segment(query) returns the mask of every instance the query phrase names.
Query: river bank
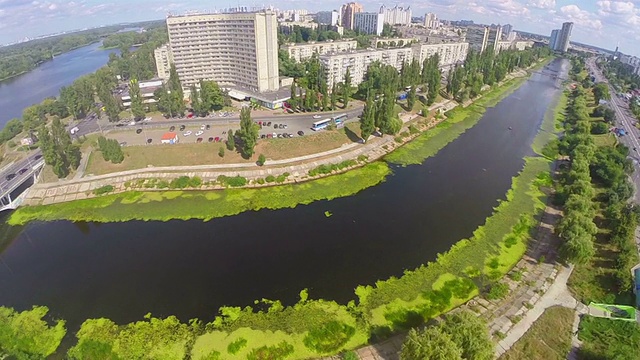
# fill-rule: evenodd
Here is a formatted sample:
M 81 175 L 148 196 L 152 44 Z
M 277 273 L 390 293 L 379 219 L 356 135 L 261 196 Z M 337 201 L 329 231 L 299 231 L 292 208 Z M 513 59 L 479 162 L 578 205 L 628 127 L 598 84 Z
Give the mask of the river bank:
M 399 151 L 396 160 L 420 152 L 417 158 L 422 160 L 434 154 L 474 125 L 487 107 L 493 106 L 524 83 L 527 73 L 519 69 L 502 83 L 481 96 L 471 106 L 455 108 L 444 117 L 429 119 L 419 117 L 406 123 L 398 136 L 385 136 L 373 139 L 363 145 L 353 144 L 353 149 L 325 157 L 306 156 L 300 159 L 280 160 L 283 165 L 294 164 L 282 167 L 267 166 L 263 169 L 255 165 L 241 164 L 236 170 L 232 165 L 190 166 L 167 168 L 150 168 L 83 178 L 58 183 L 36 184 L 30 191 L 22 207 L 12 214 L 9 223 L 15 225 L 35 220 L 51 221 L 64 219 L 76 221 L 95 221 L 104 222 L 134 220 L 168 220 L 172 218 L 186 219 L 185 213 L 177 211 L 171 203 L 180 199 L 191 198 L 194 190 L 209 190 L 224 191 L 230 185 L 219 179 L 231 177 L 242 178 L 242 186 L 251 188 L 272 187 L 274 183 L 267 180 L 271 177 L 283 179 L 277 183 L 293 185 L 308 182 L 313 183 L 317 179 L 349 171 Z M 132 191 L 153 191 L 154 206 L 156 217 L 149 216 L 149 212 L 107 211 L 108 205 L 123 207 L 137 203 L 148 204 L 149 198 L 126 194 Z M 164 193 L 159 184 L 165 184 L 175 179 L 180 175 L 198 178 L 198 185 L 186 191 Z M 202 206 L 200 213 L 189 211 L 193 218 L 208 219 L 215 217 L 206 211 L 211 206 Z M 123 194 L 122 196 L 110 195 L 104 200 L 95 200 L 104 196 L 100 189 L 109 188 L 113 194 Z M 233 211 L 227 211 L 220 214 L 236 214 L 250 209 L 242 206 Z M 218 196 L 199 197 L 215 203 Z M 120 215 L 113 217 L 113 213 L 130 214 L 131 218 Z M 335 194 L 345 194 L 337 186 Z M 316 171 L 324 167 L 331 167 L 326 171 Z M 327 199 L 338 197 L 326 193 Z M 70 201 L 77 206 L 63 204 Z M 367 183 L 375 185 L 381 180 Z M 245 170 L 248 166 L 257 170 Z M 311 195 L 316 201 L 321 199 Z M 166 208 L 158 212 L 159 207 Z M 417 146 L 410 146 L 417 141 Z M 92 208 L 96 214 L 91 215 Z

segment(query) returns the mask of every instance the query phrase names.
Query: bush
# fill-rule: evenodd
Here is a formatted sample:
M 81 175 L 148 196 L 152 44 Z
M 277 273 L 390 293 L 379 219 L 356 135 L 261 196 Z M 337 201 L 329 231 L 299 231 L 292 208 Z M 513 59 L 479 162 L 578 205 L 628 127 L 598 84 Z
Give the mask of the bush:
M 349 351 L 342 354 L 341 357 L 342 360 L 361 360 L 355 351 Z
M 169 187 L 169 182 L 165 180 L 160 180 L 156 183 L 156 187 L 159 189 L 165 189 Z
M 92 191 L 96 195 L 101 195 L 114 191 L 114 187 L 111 185 L 107 185 L 103 186 Z
M 272 175 L 268 175 L 265 179 L 267 183 L 271 183 L 276 181 L 276 178 Z
M 411 135 L 416 134 L 420 132 L 414 125 L 410 125 L 408 129 L 409 129 L 409 132 Z
M 253 349 L 247 356 L 247 360 L 277 360 L 284 359 L 294 352 L 294 347 L 290 344 L 285 341 L 283 341 L 277 345 L 271 346 L 263 346 L 259 348 Z
M 114 139 L 107 139 L 103 136 L 98 137 L 98 142 L 99 152 L 100 150 L 105 161 L 109 161 L 113 163 L 121 163 L 124 159 L 124 154 L 118 141 Z
M 190 182 L 190 178 L 187 176 L 182 176 L 180 177 L 172 180 L 169 185 L 169 188 L 174 189 L 182 189 L 188 187 Z
M 357 161 L 360 162 L 366 162 L 368 160 L 368 156 L 364 155 L 360 155 L 357 157 Z
M 266 160 L 265 156 L 262 154 L 260 154 L 257 161 L 257 165 L 262 166 L 263 166 Z
M 265 180 L 262 178 L 258 178 L 257 180 L 256 178 L 256 182 L 261 185 L 265 184 Z
M 225 153 L 225 148 L 221 146 L 219 149 L 218 153 L 219 157 L 224 157 Z
M 247 339 L 243 338 L 238 338 L 238 339 L 230 343 L 227 347 L 227 351 L 231 354 L 235 354 L 239 351 L 244 347 L 245 347 L 247 343 Z
M 493 285 L 492 285 L 489 291 L 486 295 L 486 298 L 490 300 L 494 300 L 501 299 L 505 298 L 507 296 L 509 292 L 509 288 L 506 284 L 502 283 L 497 283 Z
M 595 122 L 591 123 L 591 133 L 594 134 L 604 134 L 608 132 L 609 128 L 607 124 L 603 122 L 597 121 L 599 122 Z
M 239 176 L 229 177 L 223 175 L 219 175 L 217 179 L 218 182 L 225 186 L 236 187 L 241 187 L 246 185 L 247 183 L 247 179 L 238 175 Z
M 190 179 L 189 180 L 189 186 L 195 188 L 200 187 L 202 184 L 202 180 L 200 177 L 196 176 L 195 176 Z
M 304 343 L 307 348 L 314 350 L 319 353 L 330 353 L 338 350 L 347 343 L 350 338 L 355 334 L 355 328 L 343 323 L 336 321 L 332 321 L 323 325 L 323 326 L 311 329 L 304 339 Z
M 510 278 L 515 281 L 519 281 L 522 279 L 523 273 L 520 271 L 512 271 L 509 275 Z

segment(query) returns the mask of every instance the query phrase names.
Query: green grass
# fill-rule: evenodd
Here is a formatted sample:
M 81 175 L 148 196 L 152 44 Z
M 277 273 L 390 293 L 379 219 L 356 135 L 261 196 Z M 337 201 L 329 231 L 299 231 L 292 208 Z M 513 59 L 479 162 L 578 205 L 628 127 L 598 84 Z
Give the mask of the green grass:
M 574 318 L 574 310 L 561 307 L 550 307 L 541 316 L 517 342 L 506 352 L 498 360 L 532 360 L 536 359 L 555 360 L 565 360 L 571 348 L 571 331 Z
M 629 360 L 636 360 L 640 359 L 640 327 L 636 322 L 619 321 L 603 318 L 597 318 L 586 316 L 581 320 L 578 337 L 583 343 L 578 354 L 580 359 L 606 359 Z
M 59 220 L 109 222 L 119 222 L 133 220 L 152 220 L 191 219 L 195 218 L 204 220 L 237 214 L 250 210 L 292 208 L 300 204 L 308 204 L 314 201 L 349 196 L 383 181 L 390 172 L 389 166 L 382 162 L 375 162 L 342 174 L 298 184 L 256 189 L 230 189 L 215 191 L 182 191 L 144 192 L 134 191 L 89 199 L 57 204 L 21 207 L 12 214 L 8 222 L 13 225 L 24 224 L 33 220 L 51 221 Z
M 562 123 L 565 117 L 565 113 L 564 112 L 567 106 L 568 98 L 568 92 L 564 91 L 552 104 L 547 111 L 542 123 L 539 134 L 534 140 L 531 148 L 538 154 L 543 156 L 543 147 L 551 141 L 558 138 L 557 133 L 562 130 Z
M 615 135 L 611 133 L 607 133 L 607 134 L 596 135 L 592 135 L 593 141 L 594 139 L 594 144 L 599 147 L 612 147 L 616 145 L 617 141 Z
M 488 107 L 494 106 L 525 82 L 527 78 L 517 78 L 506 82 L 502 86 L 494 88 L 485 94 L 471 105 L 465 108 L 460 106 L 446 113 L 447 119 L 439 124 L 435 127 L 425 132 L 412 141 L 402 146 L 386 156 L 384 160 L 401 165 L 414 165 L 421 164 L 426 159 L 436 154 L 443 148 L 477 123 Z

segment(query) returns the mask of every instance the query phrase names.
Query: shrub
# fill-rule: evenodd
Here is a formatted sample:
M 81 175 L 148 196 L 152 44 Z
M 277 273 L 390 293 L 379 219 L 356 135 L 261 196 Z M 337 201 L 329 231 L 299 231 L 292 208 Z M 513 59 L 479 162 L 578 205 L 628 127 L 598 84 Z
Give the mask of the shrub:
M 599 121 L 591 123 L 591 133 L 594 134 L 603 134 L 607 133 L 609 128 L 607 124 L 603 122 Z
M 516 281 L 520 281 L 522 278 L 523 274 L 522 272 L 518 270 L 519 271 L 514 271 L 510 273 L 509 272 L 509 276 L 512 280 Z
M 174 189 L 182 189 L 188 187 L 190 182 L 190 178 L 187 176 L 182 176 L 180 177 L 172 180 L 169 185 L 169 188 Z
M 357 157 L 357 161 L 360 162 L 366 162 L 368 160 L 368 156 L 364 155 L 360 155 Z
M 219 149 L 218 153 L 219 157 L 224 157 L 225 153 L 225 148 L 221 146 Z
M 260 154 L 257 161 L 257 165 L 262 166 L 263 166 L 266 160 L 265 156 L 263 155 L 265 154 Z
M 409 129 L 409 133 L 413 135 L 414 134 L 416 134 L 420 132 L 414 125 L 410 125 L 408 129 Z
M 235 354 L 239 351 L 244 347 L 245 347 L 247 343 L 246 339 L 241 337 L 234 341 L 230 343 L 227 347 L 227 351 L 231 354 Z
M 238 175 L 233 177 L 228 177 L 223 175 L 219 175 L 217 179 L 218 182 L 225 186 L 237 187 L 241 187 L 246 185 L 247 183 L 247 179 Z
M 265 184 L 265 180 L 262 178 L 258 178 L 257 180 L 256 178 L 256 182 L 261 185 Z
M 195 176 L 189 179 L 189 186 L 194 188 L 199 187 L 202 185 L 202 180 L 200 177 L 196 176 Z
M 400 136 L 395 137 L 394 139 L 397 143 L 401 143 L 403 142 L 403 138 Z
M 15 141 L 11 140 L 7 142 L 7 144 L 9 147 L 10 148 L 15 148 L 17 145 Z
M 489 291 L 486 296 L 487 299 L 491 300 L 495 300 L 504 298 L 508 295 L 509 291 L 509 287 L 506 284 L 502 283 L 497 283 L 493 285 L 492 285 Z
M 342 360 L 361 360 L 355 351 L 349 351 L 342 354 L 341 357 Z
M 277 360 L 284 359 L 294 352 L 294 347 L 290 344 L 285 341 L 283 341 L 277 345 L 271 346 L 263 346 L 259 348 L 253 349 L 247 356 L 247 360 Z
M 355 328 L 346 324 L 336 321 L 332 321 L 323 325 L 323 326 L 311 329 L 304 339 L 304 343 L 307 348 L 314 350 L 319 353 L 327 353 L 334 352 L 341 348 L 355 333 Z
M 160 189 L 165 189 L 169 187 L 169 182 L 165 180 L 159 180 L 156 185 L 157 188 Z
M 103 186 L 92 191 L 96 195 L 101 195 L 114 191 L 114 187 L 111 185 L 107 185 Z
M 267 183 L 270 183 L 275 182 L 276 178 L 272 175 L 268 175 L 265 180 L 266 180 Z

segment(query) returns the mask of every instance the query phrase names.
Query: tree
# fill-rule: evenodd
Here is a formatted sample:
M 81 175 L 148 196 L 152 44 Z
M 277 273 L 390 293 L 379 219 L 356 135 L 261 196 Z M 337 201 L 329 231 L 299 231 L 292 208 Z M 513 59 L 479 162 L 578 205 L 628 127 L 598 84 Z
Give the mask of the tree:
M 145 111 L 142 97 L 138 82 L 135 78 L 130 81 L 129 91 L 130 99 L 130 104 L 131 112 L 133 116 L 134 120 L 139 120 L 145 117 Z
M 233 132 L 233 130 L 229 129 L 228 132 L 228 137 L 226 142 L 226 146 L 228 150 L 233 151 L 235 148 L 235 140 Z
M 76 169 L 79 165 L 81 156 L 79 148 L 72 142 L 69 134 L 59 119 L 55 118 L 52 123 L 51 130 L 41 126 L 38 132 L 40 147 L 43 151 L 43 155 L 46 164 L 52 166 L 54 173 L 60 178 L 66 177 L 69 173 L 71 168 Z
M 293 82 L 291 86 L 290 99 L 288 100 L 287 101 L 291 109 L 295 111 L 297 108 L 298 103 L 296 82 Z
M 448 334 L 444 333 L 439 327 L 430 327 L 424 330 L 411 329 L 403 343 L 400 355 L 401 360 L 462 360 L 462 351 L 451 338 Z
M 264 154 L 260 154 L 258 158 L 257 163 L 259 166 L 263 166 L 266 161 L 266 156 L 265 158 Z
M 369 94 L 361 116 L 360 123 L 361 135 L 362 139 L 366 142 L 369 137 L 375 130 L 375 125 L 376 113 L 375 115 L 376 107 L 375 102 L 373 98 L 373 95 Z
M 242 152 L 245 157 L 248 158 L 252 157 L 254 153 L 254 148 L 256 144 L 258 136 L 259 128 L 257 124 L 255 124 L 251 118 L 251 110 L 248 106 L 241 109 L 240 116 L 240 130 L 237 131 L 237 134 L 240 139 L 242 143 Z
M 342 91 L 343 99 L 343 107 L 346 109 L 348 105 L 349 100 L 351 96 L 351 87 L 352 81 L 351 77 L 350 70 L 351 69 L 347 68 L 344 79 L 343 87 Z
M 413 85 L 409 91 L 407 97 L 407 105 L 408 111 L 411 111 L 413 108 L 415 104 L 416 98 L 416 85 Z
M 225 153 L 225 148 L 222 146 L 220 146 L 218 153 L 219 157 L 224 157 Z
M 488 326 L 486 321 L 468 311 L 462 311 L 451 315 L 447 315 L 445 319 L 440 326 L 443 331 L 449 335 L 462 351 L 462 359 L 487 360 L 492 360 L 494 357 L 494 345 L 487 330 Z
M 98 141 L 99 149 L 101 152 L 105 161 L 109 161 L 115 164 L 120 163 L 124 160 L 124 154 L 120 145 L 117 140 L 113 139 L 107 139 L 103 136 L 99 136 Z
M 597 83 L 593 88 L 593 96 L 594 94 L 596 104 L 599 104 L 601 100 L 610 100 L 611 96 L 610 97 L 609 89 L 606 83 Z
M 332 111 L 336 109 L 337 99 L 337 95 L 338 89 L 337 90 L 337 85 L 334 81 L 332 88 L 330 100 L 330 104 L 331 108 Z
M 200 80 L 200 97 L 202 105 L 202 109 L 201 112 L 204 117 L 209 111 L 219 110 L 223 108 L 225 104 L 225 95 L 222 90 L 219 86 L 215 81 L 206 81 Z

